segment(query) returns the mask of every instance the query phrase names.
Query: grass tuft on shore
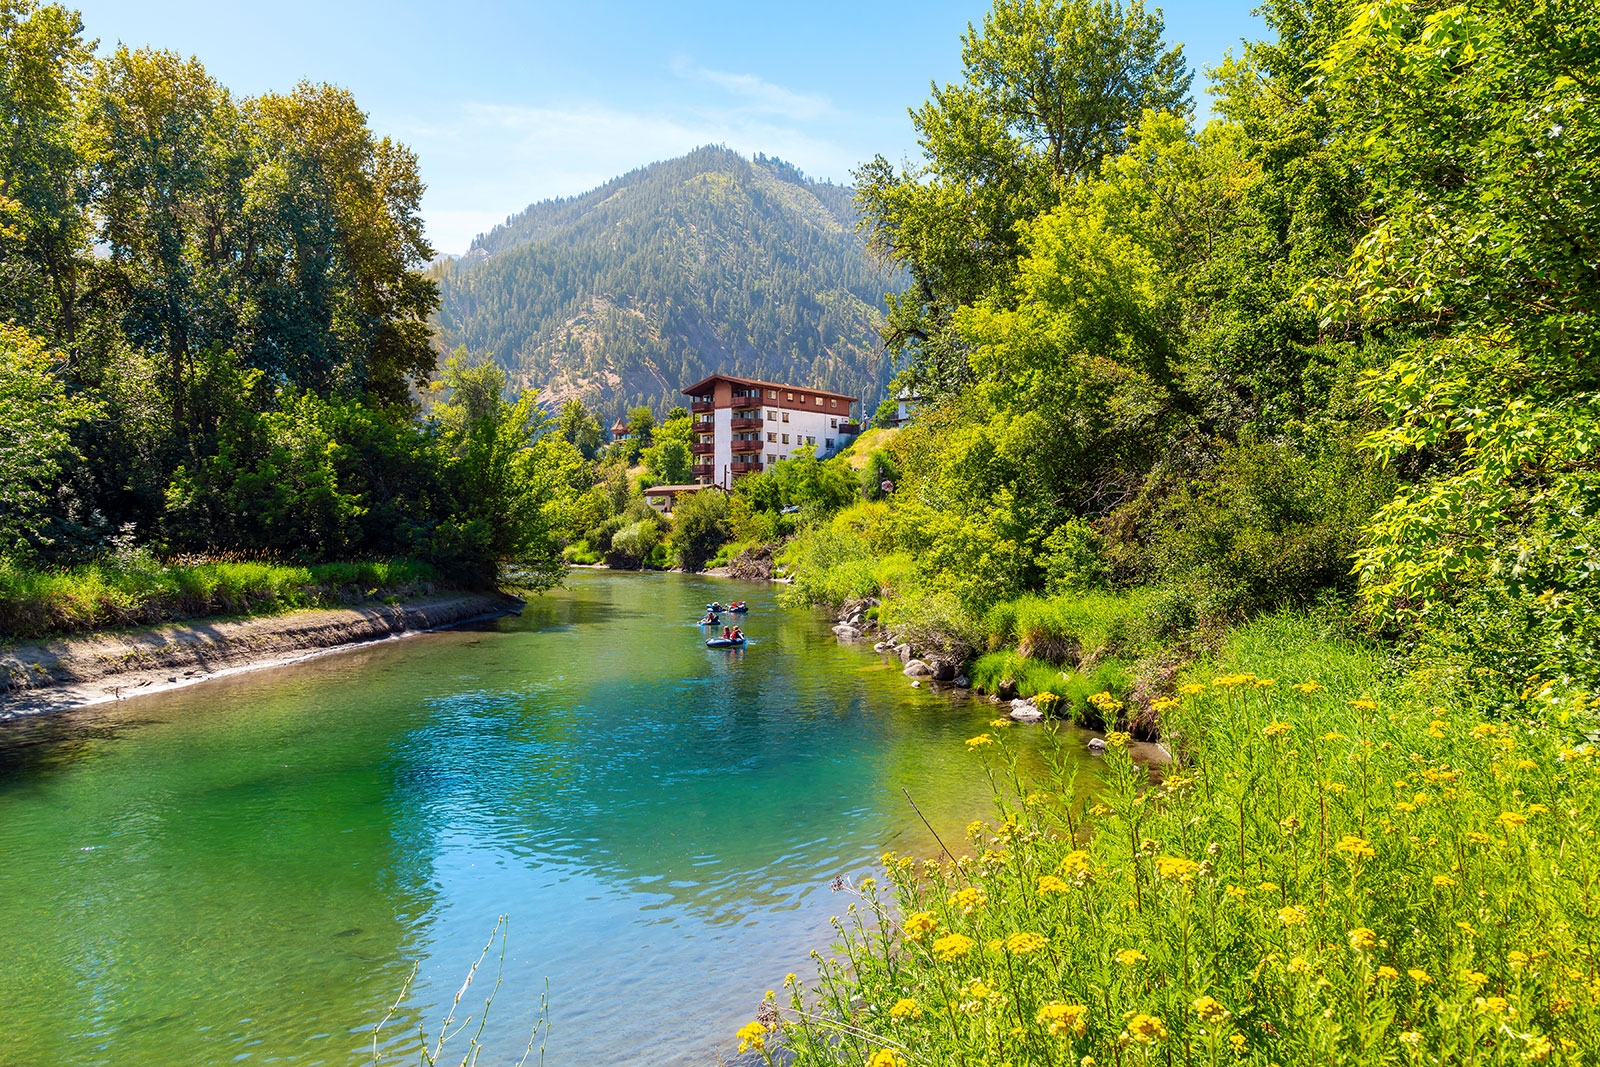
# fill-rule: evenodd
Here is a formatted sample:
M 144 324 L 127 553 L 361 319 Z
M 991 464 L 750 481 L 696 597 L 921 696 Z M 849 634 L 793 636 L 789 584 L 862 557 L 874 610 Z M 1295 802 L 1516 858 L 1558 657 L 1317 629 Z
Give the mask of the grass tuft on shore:
M 1164 738 L 1183 760 L 1155 784 L 1113 733 L 1100 780 L 1082 801 L 1065 758 L 1045 781 L 1020 780 L 1008 743 L 1016 728 L 999 719 L 966 746 L 994 770 L 996 819 L 969 827 L 970 854 L 950 863 L 886 857 L 889 885 L 866 882 L 837 927 L 840 940 L 812 992 L 793 981 L 740 1036 L 763 1052 L 787 1044 L 786 1061 L 799 1065 L 978 1063 L 1260 1064 L 1589 1063 L 1600 1044 L 1600 954 L 1596 953 L 1600 751 L 1585 738 L 1594 718 L 1591 708 L 1530 689 L 1522 716 L 1492 721 L 1408 698 L 1380 651 L 1329 636 L 1308 616 L 1282 615 L 1245 625 L 1210 660 L 1192 665 L 1161 708 Z
M 0 559 L 0 634 L 7 638 L 31 638 L 221 615 L 248 615 L 418 595 L 438 582 L 436 571 L 426 564 L 406 559 L 352 561 L 303 566 L 251 561 L 212 561 L 189 564 L 165 564 L 136 556 L 62 569 L 34 569 Z

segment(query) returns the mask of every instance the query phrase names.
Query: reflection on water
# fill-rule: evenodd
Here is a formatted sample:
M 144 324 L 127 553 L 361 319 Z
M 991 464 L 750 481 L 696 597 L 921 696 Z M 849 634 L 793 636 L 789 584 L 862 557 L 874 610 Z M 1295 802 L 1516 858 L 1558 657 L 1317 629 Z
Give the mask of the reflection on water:
M 546 1063 L 706 1063 L 764 992 L 829 941 L 828 916 L 842 909 L 826 886 L 835 874 L 868 874 L 883 851 L 936 852 L 902 789 L 948 842 L 987 807 L 988 780 L 961 743 L 993 714 L 988 706 L 912 688 L 870 652 L 837 646 L 823 620 L 771 604 L 772 589 L 682 576 L 576 572 L 568 588 L 531 601 L 523 616 L 311 661 L 277 673 L 246 674 L 74 715 L 0 725 L 0 982 L 14 994 L 0 999 L 0 1064 L 370 1063 L 372 1033 L 415 959 L 422 969 L 398 1020 L 380 1035 L 384 1062 L 413 1062 L 417 1024 L 438 1019 L 501 913 L 511 916 L 502 984 L 486 1034 L 491 1062 L 514 1062 L 523 1050 L 548 975 L 553 1011 Z M 707 651 L 694 621 L 707 600 L 748 598 L 747 651 Z

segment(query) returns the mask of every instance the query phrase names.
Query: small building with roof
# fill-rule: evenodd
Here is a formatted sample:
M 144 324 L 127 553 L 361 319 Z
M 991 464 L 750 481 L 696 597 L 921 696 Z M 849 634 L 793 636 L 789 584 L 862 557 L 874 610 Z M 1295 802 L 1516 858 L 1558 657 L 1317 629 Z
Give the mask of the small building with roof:
M 729 488 L 736 478 L 766 469 L 803 446 L 813 448 L 818 458 L 828 458 L 849 444 L 862 430 L 852 411 L 859 398 L 817 388 L 716 374 L 685 388 L 693 418 L 692 474 L 698 484 Z

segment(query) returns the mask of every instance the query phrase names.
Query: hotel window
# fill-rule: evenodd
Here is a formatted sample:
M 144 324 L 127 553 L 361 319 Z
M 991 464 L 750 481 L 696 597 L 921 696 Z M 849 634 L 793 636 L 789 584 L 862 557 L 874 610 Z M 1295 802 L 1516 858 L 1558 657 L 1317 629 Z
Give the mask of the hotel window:
M 837 399 L 830 399 L 830 407 L 837 408 L 838 403 Z
M 777 434 L 772 432 L 768 432 L 766 436 L 767 442 L 775 442 L 777 439 Z
M 787 444 L 789 443 L 789 434 L 782 434 L 782 443 Z
M 768 390 L 768 399 L 776 400 L 779 393 L 775 390 Z
M 816 406 L 821 407 L 823 404 L 823 398 L 819 396 L 815 398 Z
M 789 413 L 786 411 L 782 413 L 782 421 L 786 423 L 789 421 Z
M 825 442 L 825 446 L 826 450 L 831 451 L 834 447 L 834 439 L 828 438 Z
M 766 454 L 766 462 L 769 464 L 775 462 L 775 458 L 774 454 Z
M 815 436 L 807 436 L 806 441 L 807 445 L 815 445 L 816 441 Z
M 830 428 L 837 428 L 838 424 L 838 419 L 833 417 L 830 421 Z
M 767 410 L 766 417 L 768 421 L 777 421 L 777 412 L 773 410 Z
M 795 395 L 791 392 L 786 393 L 786 400 L 793 401 Z

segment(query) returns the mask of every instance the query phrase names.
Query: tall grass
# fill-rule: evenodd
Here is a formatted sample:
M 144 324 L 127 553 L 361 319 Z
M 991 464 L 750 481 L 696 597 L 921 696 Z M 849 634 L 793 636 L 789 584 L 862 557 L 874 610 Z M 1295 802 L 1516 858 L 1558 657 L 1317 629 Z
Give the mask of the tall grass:
M 439 580 L 429 565 L 405 559 L 338 562 L 303 567 L 254 561 L 219 561 L 165 565 L 136 556 L 58 570 L 33 569 L 0 559 L 0 637 L 26 638 L 219 615 L 254 614 L 421 593 Z
M 1003 719 L 967 743 L 973 758 L 990 761 L 996 783 L 996 821 L 969 827 L 971 855 L 946 863 L 887 857 L 889 884 L 863 883 L 813 992 L 793 981 L 740 1036 L 765 1051 L 784 1043 L 796 1065 L 1016 1064 L 1295 1064 L 1364 1065 L 1594 1063 L 1600 1044 L 1600 757 L 1585 735 L 1594 712 L 1529 692 L 1524 719 L 1493 722 L 1407 698 L 1377 651 L 1325 637 L 1312 620 L 1291 615 L 1247 625 L 1210 663 L 1195 665 L 1163 708 L 1165 734 L 1184 761 L 1155 786 L 1113 734 L 1102 777 L 1081 802 L 1068 758 L 1044 781 L 1019 779 Z

